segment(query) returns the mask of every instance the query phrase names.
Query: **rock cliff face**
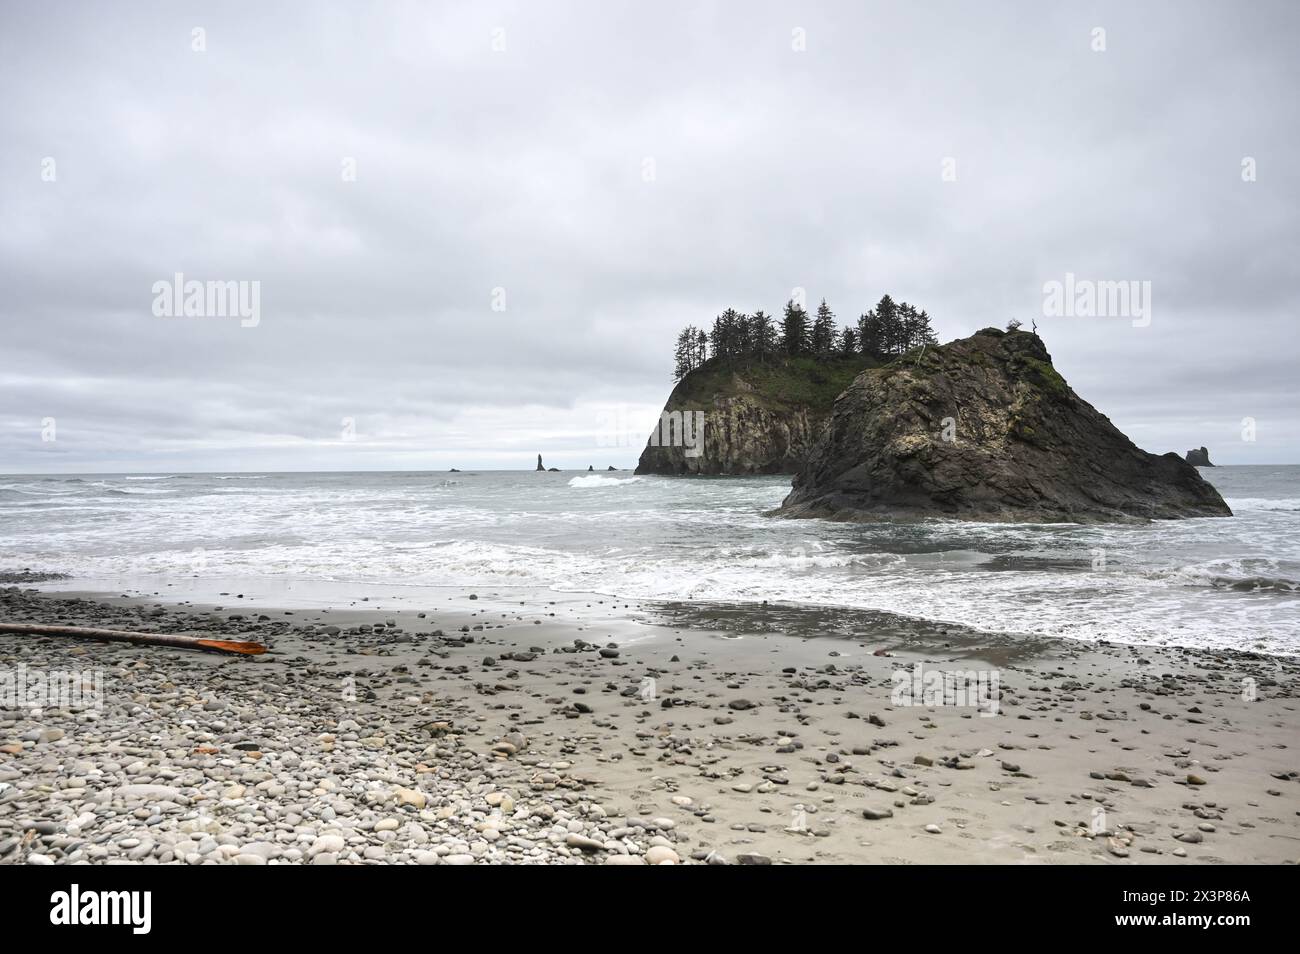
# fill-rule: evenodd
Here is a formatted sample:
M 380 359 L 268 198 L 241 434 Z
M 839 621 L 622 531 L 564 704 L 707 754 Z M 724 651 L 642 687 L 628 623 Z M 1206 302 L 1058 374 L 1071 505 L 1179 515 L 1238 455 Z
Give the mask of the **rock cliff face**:
M 803 466 L 827 422 L 835 398 L 863 368 L 875 363 L 863 356 L 816 361 L 810 358 L 776 359 L 767 364 L 733 365 L 712 360 L 686 376 L 675 387 L 639 461 L 636 474 L 719 475 L 794 474 Z
M 825 433 L 777 514 L 862 521 L 893 518 L 946 517 L 986 521 L 1097 522 L 1232 515 L 1220 495 L 1175 453 L 1157 456 L 1139 449 L 1106 418 L 1068 388 L 1037 334 L 987 329 L 967 338 L 903 357 L 883 367 L 865 371 L 838 398 Z
M 1203 446 L 1198 449 L 1194 449 L 1187 451 L 1185 459 L 1188 464 L 1198 467 L 1213 467 L 1208 455 L 1208 449 Z

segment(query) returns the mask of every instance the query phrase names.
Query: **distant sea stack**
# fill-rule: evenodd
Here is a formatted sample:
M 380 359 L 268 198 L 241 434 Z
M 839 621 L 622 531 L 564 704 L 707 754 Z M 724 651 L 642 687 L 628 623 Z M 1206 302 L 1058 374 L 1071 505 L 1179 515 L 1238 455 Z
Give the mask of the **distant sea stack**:
M 1187 463 L 1195 467 L 1211 467 L 1216 466 L 1210 461 L 1207 448 L 1203 446 L 1198 449 L 1194 449 L 1187 451 L 1185 459 Z
M 541 454 L 539 454 L 537 458 L 537 462 L 536 469 L 537 472 L 545 472 L 546 468 L 544 467 Z
M 857 355 L 816 360 L 810 357 L 771 356 L 765 361 L 743 361 L 713 358 L 684 376 L 671 392 L 660 420 L 639 459 L 635 474 L 688 475 L 728 475 L 795 474 L 803 466 L 829 418 L 836 396 L 864 369 L 878 363 L 871 357 Z
M 1044 344 L 1035 333 L 987 329 L 965 339 L 907 354 L 884 366 L 862 372 L 836 401 L 828 428 L 777 514 L 859 521 L 901 518 L 945 517 L 980 521 L 1041 522 L 1125 522 L 1232 514 L 1222 498 L 1189 464 L 1173 452 L 1159 457 L 1139 449 L 1106 418 L 1072 391 L 1054 367 Z

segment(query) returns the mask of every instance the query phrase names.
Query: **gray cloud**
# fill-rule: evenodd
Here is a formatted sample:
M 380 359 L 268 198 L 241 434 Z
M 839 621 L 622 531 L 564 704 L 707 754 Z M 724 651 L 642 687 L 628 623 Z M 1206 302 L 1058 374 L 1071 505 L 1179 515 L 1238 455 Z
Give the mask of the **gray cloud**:
M 1297 288 L 1297 13 L 1291 4 L 1119 3 L 1076 9 L 1035 4 L 681 4 L 313 5 L 310 13 L 253 4 L 9 5 L 0 15 L 0 471 L 529 466 L 538 450 L 556 465 L 630 465 L 669 387 L 671 340 L 683 323 L 705 324 L 724 307 L 777 309 L 797 285 L 850 321 L 885 292 L 928 308 L 943 338 L 1034 316 L 1062 372 L 1082 395 L 1153 452 L 1208 444 L 1220 462 L 1300 461 L 1300 398 L 1295 387 Z M 151 285 L 178 272 L 195 279 L 261 281 L 262 322 L 153 317 Z M 1082 278 L 1152 282 L 1153 321 L 1042 317 L 1042 285 L 1071 271 Z M 1243 416 L 1260 423 L 1255 444 L 1239 440 Z M 1241 181 L 1244 156 L 1258 161 L 1258 181 Z M 40 441 L 45 417 L 58 420 L 58 441 Z M 191 50 L 192 28 L 206 30 L 206 52 Z M 57 181 L 41 181 L 43 158 L 56 160 Z M 1089 48 L 1096 26 L 1106 29 L 1106 52 Z M 791 50 L 793 28 L 806 30 L 807 51 Z M 341 440 L 342 418 L 356 420 L 356 440 Z M 956 160 L 957 181 L 941 180 L 944 158 Z M 495 287 L 505 288 L 506 311 L 492 310 Z M 356 182 L 341 175 L 347 157 L 356 159 Z M 492 50 L 494 28 L 504 28 L 505 51 Z

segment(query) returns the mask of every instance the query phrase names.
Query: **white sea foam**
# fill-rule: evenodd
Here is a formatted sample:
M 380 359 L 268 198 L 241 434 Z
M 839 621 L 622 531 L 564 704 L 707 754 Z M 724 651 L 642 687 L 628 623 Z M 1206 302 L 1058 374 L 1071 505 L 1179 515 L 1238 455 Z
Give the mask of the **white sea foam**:
M 617 478 L 594 474 L 579 476 L 569 479 L 568 486 L 577 488 L 608 487 L 639 482 L 641 477 L 634 476 L 629 478 Z

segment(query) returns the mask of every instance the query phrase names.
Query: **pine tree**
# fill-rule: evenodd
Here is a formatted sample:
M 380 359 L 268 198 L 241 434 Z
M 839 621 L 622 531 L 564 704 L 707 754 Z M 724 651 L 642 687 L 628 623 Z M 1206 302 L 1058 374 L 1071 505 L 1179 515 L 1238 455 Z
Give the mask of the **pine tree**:
M 884 354 L 883 343 L 879 318 L 873 309 L 858 318 L 858 345 L 864 355 L 879 357 Z
M 928 314 L 925 310 L 919 312 L 918 318 L 919 338 L 917 343 L 921 345 L 928 345 L 932 346 L 937 344 L 937 338 L 932 328 Z
M 750 320 L 750 339 L 754 354 L 761 360 L 765 361 L 773 355 L 777 349 L 778 342 L 776 329 L 772 318 L 760 309 L 755 312 Z
M 788 356 L 797 356 L 807 354 L 809 350 L 809 333 L 806 310 L 801 306 L 797 305 L 792 299 L 787 302 L 784 311 L 782 321 L 782 348 Z
M 817 358 L 824 359 L 830 357 L 834 349 L 836 336 L 834 315 L 829 308 L 824 298 L 818 308 L 811 332 L 811 351 Z
M 902 336 L 901 321 L 896 303 L 887 293 L 881 299 L 874 310 L 879 323 L 879 332 L 881 353 L 887 355 L 897 354 L 901 352 Z
M 752 320 L 750 316 L 742 313 L 736 313 L 735 326 L 735 344 L 737 355 L 747 361 L 753 357 L 755 351 Z
M 914 307 L 903 301 L 898 307 L 899 321 L 899 334 L 898 349 L 899 353 L 904 353 L 919 345 L 918 313 Z
M 712 350 L 715 357 L 726 358 L 732 358 L 740 356 L 740 328 L 741 316 L 733 308 L 729 308 L 715 318 L 711 339 Z
M 716 317 L 710 333 L 689 325 L 678 334 L 675 348 L 674 375 L 679 380 L 714 357 L 726 360 L 767 361 L 777 353 L 795 357 L 811 354 L 823 360 L 842 355 L 862 354 L 878 358 L 902 354 L 912 349 L 937 343 L 928 313 L 905 302 L 896 302 L 886 293 L 875 307 L 858 318 L 856 326 L 837 330 L 833 313 L 823 299 L 811 327 L 806 309 L 788 300 L 781 317 L 779 334 L 774 319 L 761 309 L 748 316 L 730 307 Z
M 693 368 L 693 353 L 695 338 L 694 328 L 688 326 L 679 333 L 675 353 L 675 362 L 674 379 L 679 380 L 686 376 Z
M 852 327 L 846 327 L 840 332 L 838 344 L 838 349 L 840 353 L 846 356 L 851 356 L 858 353 L 858 339 L 857 332 Z

